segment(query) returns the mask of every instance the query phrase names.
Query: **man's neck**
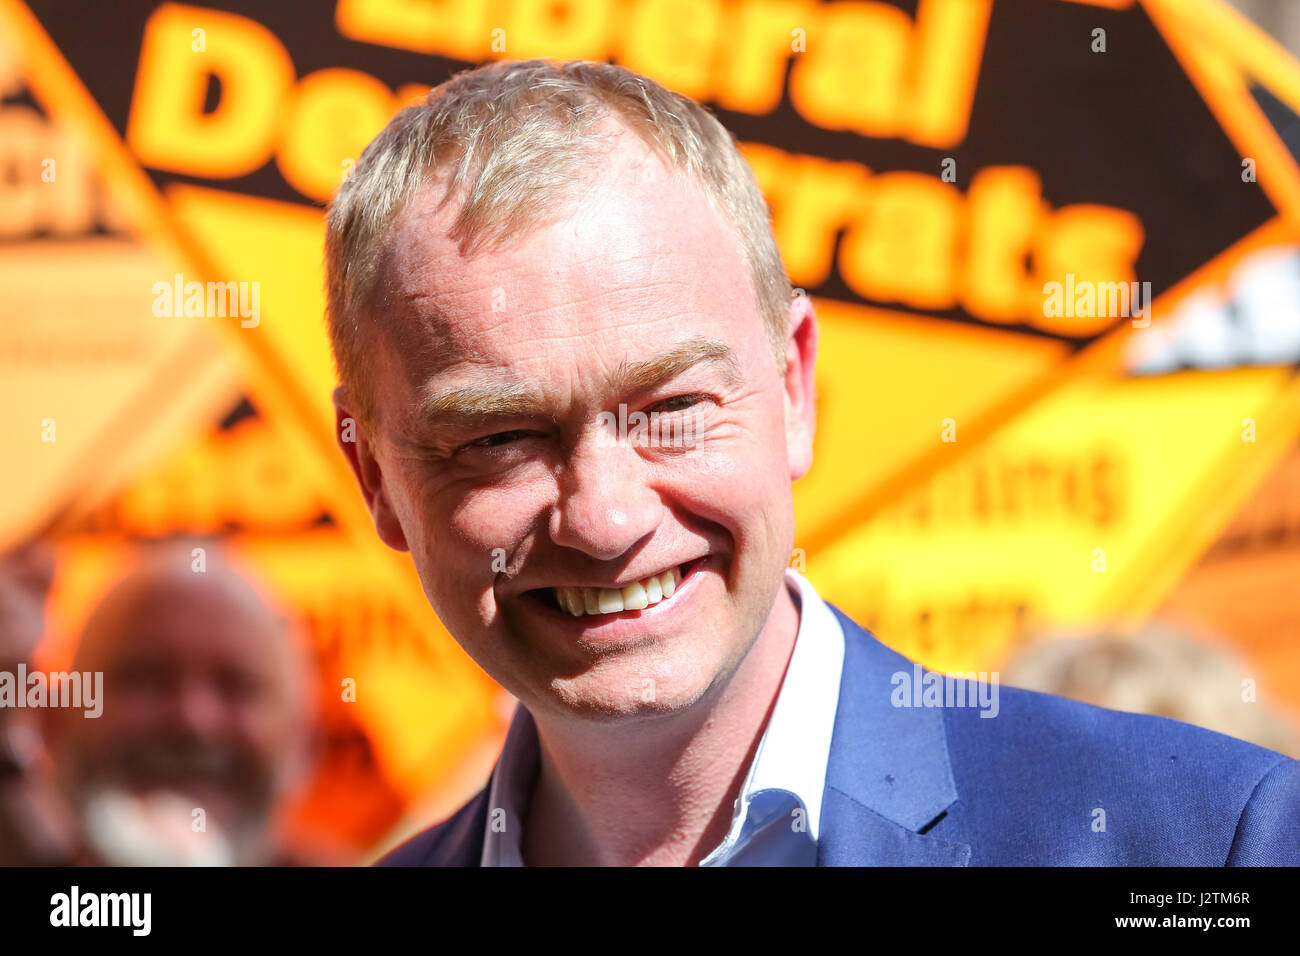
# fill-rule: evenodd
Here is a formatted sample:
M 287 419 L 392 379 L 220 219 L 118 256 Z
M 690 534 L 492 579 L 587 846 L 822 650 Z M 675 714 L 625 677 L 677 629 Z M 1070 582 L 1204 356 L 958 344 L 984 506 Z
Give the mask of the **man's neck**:
M 787 581 L 753 647 L 710 705 L 638 728 L 630 745 L 625 726 L 606 735 L 588 732 L 576 737 L 542 719 L 537 721 L 541 758 L 523 829 L 522 857 L 530 865 L 694 865 L 707 856 L 729 831 L 733 809 L 779 693 L 799 629 L 800 609 Z

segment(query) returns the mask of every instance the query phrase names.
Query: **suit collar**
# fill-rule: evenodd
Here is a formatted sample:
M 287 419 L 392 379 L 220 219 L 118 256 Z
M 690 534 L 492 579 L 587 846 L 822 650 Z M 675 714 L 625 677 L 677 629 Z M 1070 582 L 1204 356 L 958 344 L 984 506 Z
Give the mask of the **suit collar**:
M 476 867 L 480 865 L 483 848 L 484 834 L 489 808 L 488 788 L 484 787 L 447 825 L 441 839 L 432 847 L 421 865 L 434 866 Z
M 845 635 L 845 659 L 827 777 L 818 865 L 965 865 L 969 858 L 969 846 L 949 843 L 925 833 L 958 797 L 948 755 L 943 708 L 895 707 L 891 701 L 894 685 L 891 679 L 897 672 L 913 673 L 913 662 L 888 648 L 832 605 Z

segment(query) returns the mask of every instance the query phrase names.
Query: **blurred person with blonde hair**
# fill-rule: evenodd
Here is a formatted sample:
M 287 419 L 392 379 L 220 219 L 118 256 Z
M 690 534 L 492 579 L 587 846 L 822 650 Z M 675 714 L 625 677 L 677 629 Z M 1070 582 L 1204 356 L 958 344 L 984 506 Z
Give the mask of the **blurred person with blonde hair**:
M 1255 677 L 1240 656 L 1227 647 L 1198 640 L 1158 622 L 1127 636 L 1113 633 L 1039 638 L 1018 650 L 1002 667 L 1002 678 L 1011 685 L 1066 697 L 1104 708 L 1160 716 L 1199 726 L 1295 757 L 1300 751 L 1294 729 L 1262 699 L 1257 699 Z

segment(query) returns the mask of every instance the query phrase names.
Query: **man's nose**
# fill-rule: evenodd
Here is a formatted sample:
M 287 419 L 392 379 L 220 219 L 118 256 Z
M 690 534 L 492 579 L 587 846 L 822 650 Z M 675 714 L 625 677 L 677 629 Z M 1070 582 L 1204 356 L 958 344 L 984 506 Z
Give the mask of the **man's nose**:
M 211 681 L 192 679 L 180 682 L 173 697 L 170 717 L 176 729 L 183 730 L 200 737 L 217 733 L 222 729 L 227 719 L 226 704 L 219 690 Z
M 554 543 L 585 552 L 597 560 L 613 560 L 621 556 L 657 527 L 661 519 L 663 505 L 658 494 L 649 484 L 651 469 L 631 440 L 598 426 L 586 431 L 575 444 L 558 477 L 559 495 L 551 516 L 550 533 Z

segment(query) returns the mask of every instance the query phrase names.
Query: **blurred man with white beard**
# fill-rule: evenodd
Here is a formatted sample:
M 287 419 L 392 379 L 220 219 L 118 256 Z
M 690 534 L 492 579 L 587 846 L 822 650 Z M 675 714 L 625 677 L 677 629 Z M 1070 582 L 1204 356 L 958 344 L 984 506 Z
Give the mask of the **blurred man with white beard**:
M 102 599 L 89 618 L 76 653 L 76 669 L 104 672 L 103 716 L 91 720 L 78 711 L 49 710 L 45 733 L 61 788 L 75 812 L 87 861 L 112 865 L 264 865 L 297 862 L 279 844 L 273 812 L 308 770 L 310 730 L 308 670 L 287 623 L 227 561 L 209 546 L 197 571 L 189 548 L 167 547 L 149 555 Z

